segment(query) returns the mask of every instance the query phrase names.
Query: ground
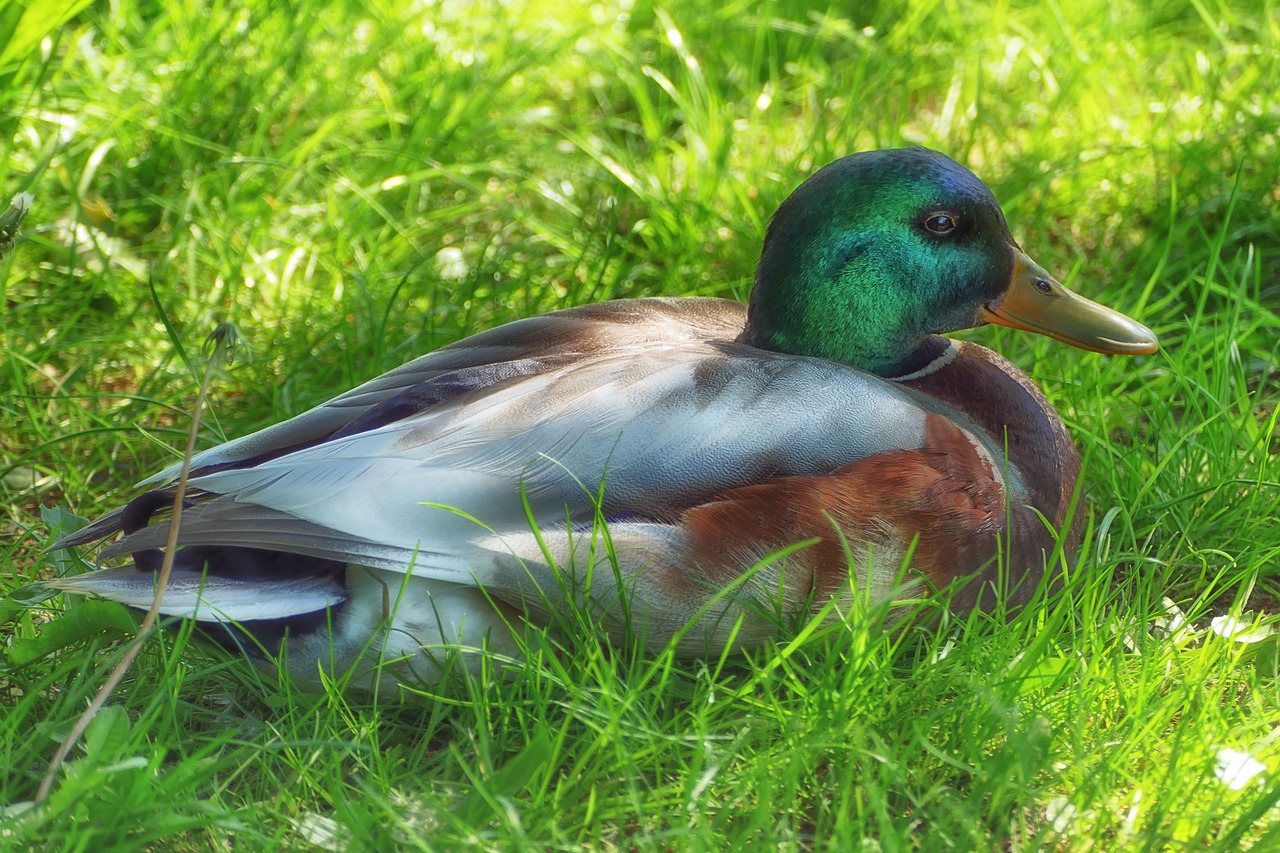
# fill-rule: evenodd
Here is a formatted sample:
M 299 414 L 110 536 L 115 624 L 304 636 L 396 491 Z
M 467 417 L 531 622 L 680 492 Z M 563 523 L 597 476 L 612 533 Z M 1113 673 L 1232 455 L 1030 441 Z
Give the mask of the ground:
M 1011 619 L 936 620 L 928 603 L 901 629 L 886 630 L 882 612 L 858 613 L 741 659 L 695 662 L 602 643 L 587 623 L 534 639 L 519 673 L 451 682 L 400 705 L 334 689 L 315 696 L 194 646 L 181 631 L 150 642 L 39 808 L 30 805 L 50 756 L 120 654 L 131 622 L 108 605 L 1 598 L 0 837 L 17 849 L 475 848 L 488 849 L 1112 849 L 1274 846 L 1280 797 L 1274 597 L 1280 593 L 1279 335 L 1280 28 L 1269 5 L 1085 0 L 1066 7 L 968 2 L 893 4 L 630 2 L 213 3 L 0 3 L 0 203 L 25 190 L 36 200 L 0 267 L 0 468 L 4 500 L 0 593 L 68 569 L 47 553 L 43 506 L 90 516 L 117 504 L 181 446 L 202 365 L 199 345 L 219 321 L 235 322 L 248 350 L 216 379 L 202 446 L 272 423 L 431 348 L 510 319 L 607 298 L 661 294 L 745 297 L 770 212 L 815 167 L 857 149 L 923 143 L 966 163 L 994 189 L 1021 244 L 1074 289 L 1152 325 L 1164 348 L 1149 359 L 1106 358 L 998 329 L 964 333 L 1023 365 L 1062 414 L 1085 456 L 1086 546 L 1058 591 Z

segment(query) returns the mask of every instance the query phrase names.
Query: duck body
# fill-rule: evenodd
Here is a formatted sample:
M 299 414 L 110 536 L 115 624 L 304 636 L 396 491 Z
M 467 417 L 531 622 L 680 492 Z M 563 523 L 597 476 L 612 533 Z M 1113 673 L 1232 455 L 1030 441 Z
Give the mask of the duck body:
M 977 179 L 940 154 L 917 149 L 856 155 L 818 173 L 784 204 L 770 228 L 751 305 L 708 298 L 634 299 L 590 305 L 506 324 L 430 353 L 284 422 L 195 456 L 173 573 L 161 612 L 199 620 L 219 638 L 268 660 L 286 643 L 288 667 L 302 680 L 317 680 L 320 668 L 361 668 L 356 681 L 438 678 L 450 650 L 463 647 L 515 653 L 514 630 L 563 610 L 587 607 L 607 631 L 695 655 L 760 644 L 794 621 L 859 597 L 874 604 L 925 584 L 940 588 L 965 579 L 951 604 L 958 609 L 1025 602 L 1037 585 L 1060 532 L 1070 554 L 1075 533 L 1065 529 L 1079 471 L 1077 453 L 1059 417 L 1026 375 L 989 349 L 933 334 L 990 320 L 1052 334 L 1088 348 L 1150 353 L 1155 338 L 1131 320 L 1069 295 L 1067 330 L 1039 328 L 1009 288 L 1020 279 L 1061 290 L 1010 239 L 997 205 Z M 172 500 L 176 467 L 145 481 L 153 489 L 58 545 L 81 545 L 125 532 L 102 556 L 133 554 L 134 564 L 53 582 L 60 589 L 104 596 L 141 609 L 149 605 L 169 521 L 151 516 Z M 814 301 L 839 302 L 860 276 L 895 300 L 903 286 L 924 288 L 936 306 L 882 309 L 864 292 L 818 311 Z M 974 283 L 963 260 L 925 266 L 941 228 L 944 250 L 955 248 L 941 216 L 969 226 Z M 853 207 L 842 230 L 812 212 Z M 866 313 L 908 318 L 890 333 Z M 906 200 L 872 205 L 878 193 Z M 787 345 L 809 334 L 814 346 Z M 835 332 L 805 333 L 826 322 Z

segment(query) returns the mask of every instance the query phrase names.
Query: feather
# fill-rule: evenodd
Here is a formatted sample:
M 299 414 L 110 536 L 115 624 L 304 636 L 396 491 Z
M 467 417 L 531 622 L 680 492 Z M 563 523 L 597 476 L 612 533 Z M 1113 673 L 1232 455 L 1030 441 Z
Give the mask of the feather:
M 324 582 L 314 577 L 291 577 L 285 574 L 278 578 L 238 579 L 175 568 L 167 586 L 160 611 L 163 615 L 193 619 L 203 622 L 239 622 L 282 619 L 318 612 L 343 603 L 347 597 L 343 586 L 336 582 Z M 98 595 L 138 609 L 148 609 L 154 597 L 154 580 L 151 575 L 137 572 L 131 566 L 94 572 L 86 575 L 49 581 L 48 585 L 59 590 L 84 595 Z

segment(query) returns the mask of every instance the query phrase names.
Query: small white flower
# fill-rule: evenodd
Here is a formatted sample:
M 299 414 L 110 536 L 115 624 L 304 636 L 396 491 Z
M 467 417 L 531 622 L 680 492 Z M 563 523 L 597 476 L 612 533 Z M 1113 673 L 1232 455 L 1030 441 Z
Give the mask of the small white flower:
M 1152 623 L 1153 629 L 1171 640 L 1175 646 L 1180 647 L 1195 639 L 1200 630 L 1187 619 L 1185 612 L 1167 596 L 1162 599 L 1165 615 L 1154 619 Z
M 346 851 L 350 843 L 350 832 L 341 824 L 332 818 L 314 813 L 306 813 L 293 821 L 295 831 L 309 843 L 327 851 Z
M 1075 821 L 1077 813 L 1076 807 L 1064 796 L 1059 796 L 1050 801 L 1046 805 L 1044 812 L 1045 819 L 1050 823 L 1054 831 L 1059 834 L 1065 833 Z
M 1257 776 L 1267 771 L 1267 767 L 1255 759 L 1249 754 L 1230 749 L 1221 749 L 1217 755 L 1217 761 L 1214 772 L 1216 777 L 1226 785 L 1233 790 L 1242 790 Z
M 1249 644 L 1261 642 L 1272 636 L 1276 630 L 1273 625 L 1262 625 L 1241 621 L 1230 615 L 1226 615 L 1213 618 L 1210 627 L 1212 631 L 1220 636 L 1237 642 Z
M 444 247 L 436 254 L 435 258 L 440 276 L 447 280 L 459 281 L 465 279 L 469 271 L 469 267 L 464 258 L 462 250 L 456 247 Z
M 1134 791 L 1130 806 L 1122 821 L 1120 829 L 1120 838 L 1125 839 L 1133 836 L 1136 830 L 1142 796 L 1142 790 L 1139 788 Z

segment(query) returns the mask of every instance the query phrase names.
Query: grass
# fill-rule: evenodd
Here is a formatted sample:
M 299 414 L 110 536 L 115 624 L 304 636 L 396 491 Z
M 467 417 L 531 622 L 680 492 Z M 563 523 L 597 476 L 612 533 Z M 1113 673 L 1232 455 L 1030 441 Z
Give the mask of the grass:
M 861 13 L 822 3 L 504 3 L 93 3 L 64 21 L 0 0 L 0 33 L 15 28 L 0 63 L 0 195 L 35 194 L 21 242 L 0 261 L 0 465 L 5 499 L 0 591 L 53 572 L 39 507 L 56 503 L 90 516 L 117 504 L 180 446 L 198 374 L 183 361 L 220 320 L 238 324 L 253 353 L 219 378 L 205 445 L 293 414 L 417 354 L 510 319 L 596 300 L 663 293 L 744 297 L 770 212 L 811 169 L 858 148 L 925 143 L 968 163 L 994 190 L 1024 246 L 1078 290 L 1152 324 L 1165 348 L 1148 360 L 1107 359 L 1000 329 L 967 333 L 1024 365 L 1064 416 L 1087 460 L 1088 546 L 1060 591 L 1015 617 L 886 632 L 876 612 L 739 659 L 697 662 L 601 645 L 586 627 L 532 640 L 531 664 L 516 676 L 445 683 L 419 703 L 381 706 L 337 688 L 314 696 L 194 647 L 180 630 L 150 644 L 41 808 L 28 807 L 46 762 L 122 648 L 118 615 L 105 608 L 52 613 L 0 598 L 0 631 L 10 650 L 0 669 L 0 838 L 13 849 L 491 848 L 496 849 L 1230 849 L 1273 846 L 1280 835 L 1280 709 L 1275 638 L 1247 644 L 1205 629 L 1214 616 L 1273 624 L 1280 590 L 1278 313 L 1280 17 L 1271 3 L 1153 2 L 866 4 Z M 1225 748 L 1253 756 L 1265 772 L 1228 786 Z M 1173 630 L 1166 598 L 1181 607 L 1194 631 Z M 83 622 L 61 648 L 51 639 L 72 614 Z

